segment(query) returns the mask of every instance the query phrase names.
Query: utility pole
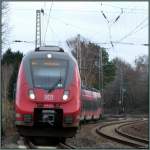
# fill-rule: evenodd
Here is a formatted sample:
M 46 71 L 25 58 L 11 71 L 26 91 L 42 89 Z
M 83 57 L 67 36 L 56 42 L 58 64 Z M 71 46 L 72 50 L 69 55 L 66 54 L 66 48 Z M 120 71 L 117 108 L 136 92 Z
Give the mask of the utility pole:
M 103 102 L 103 63 L 102 59 L 103 57 L 102 53 L 102 49 L 99 49 L 99 90 L 102 97 L 102 104 Z
M 102 53 L 102 49 L 101 48 L 100 53 L 101 57 L 100 55 L 101 59 L 101 90 L 103 94 L 103 60 L 102 62 L 103 57 Z
M 42 46 L 41 45 L 41 10 L 36 10 L 36 31 L 35 44 L 35 48 Z
M 123 103 L 124 94 L 123 81 L 123 67 L 121 63 L 120 66 L 120 92 L 119 105 L 119 114 L 122 110 L 123 112 L 123 105 L 124 101 Z
M 123 114 L 124 112 L 124 91 L 125 93 L 124 82 L 123 74 L 124 72 L 123 67 L 121 67 L 122 68 L 121 71 L 122 78 L 121 76 L 122 81 L 122 85 L 121 88 L 122 86 L 121 97 L 121 110 Z
M 0 1 L 0 58 L 1 60 L 2 50 L 2 1 Z
M 0 1 L 0 61 L 2 57 L 2 55 L 1 57 L 2 53 L 2 1 Z M 1 114 L 0 116 L 0 122 L 2 123 L 2 127 L 3 127 L 2 116 Z M 2 114 L 2 102 L 1 100 L 0 105 L 1 112 Z M 1 96 L 2 98 L 2 94 L 1 91 L 3 90 L 0 90 L 0 98 Z M 1 138 L 0 143 L 1 147 L 2 145 L 2 141 L 1 143 L 2 139 Z M 2 135 L 1 130 L 2 132 L 2 128 L 0 131 L 0 135 Z M 0 85 L 0 89 L 2 88 L 1 83 Z M 1 65 L 1 60 L 0 62 L 0 67 Z M 1 71 L 1 66 L 0 68 L 0 73 Z M 0 80 L 1 78 L 1 73 L 0 75 Z
M 101 50 L 99 48 L 99 91 L 101 94 L 101 51 L 100 53 Z
M 79 66 L 80 76 L 81 74 L 81 65 L 82 61 L 81 50 L 80 38 L 80 34 L 78 34 L 77 37 L 77 61 Z
M 77 59 L 78 67 L 79 65 L 79 35 L 77 35 L 77 50 L 76 48 Z M 79 69 L 80 69 L 80 68 L 79 67 Z

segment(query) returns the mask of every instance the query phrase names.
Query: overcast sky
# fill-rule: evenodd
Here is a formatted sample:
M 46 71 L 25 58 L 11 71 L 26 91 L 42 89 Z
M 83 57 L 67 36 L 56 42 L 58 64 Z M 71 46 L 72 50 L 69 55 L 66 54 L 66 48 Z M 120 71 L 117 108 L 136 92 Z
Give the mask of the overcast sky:
M 42 43 L 44 40 L 44 36 L 47 45 L 56 45 L 63 46 L 66 40 L 75 36 L 79 34 L 84 38 L 91 41 L 96 43 L 100 43 L 100 46 L 107 48 L 107 51 L 110 55 L 110 59 L 116 57 L 120 57 L 126 61 L 133 64 L 134 59 L 141 55 L 148 54 L 148 47 L 141 44 L 148 44 L 148 2 L 83 2 L 21 2 L 9 2 L 9 12 L 7 15 L 7 19 L 10 30 L 7 44 L 3 47 L 3 51 L 10 47 L 14 51 L 21 50 L 24 54 L 27 52 L 35 48 L 35 26 L 36 22 L 35 18 L 36 10 L 43 8 L 45 13 L 42 17 Z M 28 43 L 13 43 L 14 40 L 20 40 L 30 42 Z M 115 19 L 120 16 L 118 20 L 115 23 Z M 110 42 L 110 41 L 113 41 L 113 48 Z M 46 31 L 47 23 L 48 24 L 47 33 Z M 103 14 L 107 17 L 105 19 Z

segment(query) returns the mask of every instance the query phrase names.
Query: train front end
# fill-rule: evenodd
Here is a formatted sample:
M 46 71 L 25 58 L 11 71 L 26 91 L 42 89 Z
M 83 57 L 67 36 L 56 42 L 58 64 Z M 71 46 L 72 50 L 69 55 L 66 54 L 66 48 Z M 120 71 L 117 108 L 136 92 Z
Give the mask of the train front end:
M 40 50 L 31 52 L 24 57 L 20 66 L 17 83 L 16 98 L 16 125 L 21 135 L 26 136 L 39 136 L 62 137 L 70 137 L 74 136 L 79 125 L 80 119 L 80 106 L 81 108 L 80 99 L 80 77 L 77 64 L 74 58 L 67 53 L 62 51 L 59 47 L 50 47 L 51 50 L 47 50 L 47 47 Z

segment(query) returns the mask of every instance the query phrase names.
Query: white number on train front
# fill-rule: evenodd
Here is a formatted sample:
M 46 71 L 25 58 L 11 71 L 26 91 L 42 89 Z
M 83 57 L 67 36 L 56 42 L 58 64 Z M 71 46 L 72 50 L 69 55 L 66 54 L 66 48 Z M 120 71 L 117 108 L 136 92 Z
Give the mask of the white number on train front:
M 54 96 L 52 95 L 44 95 L 44 100 L 54 100 Z

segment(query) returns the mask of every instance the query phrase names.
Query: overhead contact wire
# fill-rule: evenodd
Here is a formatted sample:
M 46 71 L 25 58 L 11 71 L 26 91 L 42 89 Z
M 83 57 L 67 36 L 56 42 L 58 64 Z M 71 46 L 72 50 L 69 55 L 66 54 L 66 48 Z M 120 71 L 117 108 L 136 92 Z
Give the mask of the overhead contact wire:
M 44 42 L 45 44 L 46 34 L 47 32 L 50 19 L 50 17 L 52 9 L 53 4 L 53 0 L 52 0 L 51 7 L 50 7 L 48 19 L 46 29 L 44 37 Z
M 138 28 L 144 23 L 145 23 L 145 22 L 148 18 L 147 17 L 143 20 L 141 21 L 143 22 L 141 22 L 131 31 L 119 40 L 119 42 L 123 41 L 125 39 L 135 33 Z

